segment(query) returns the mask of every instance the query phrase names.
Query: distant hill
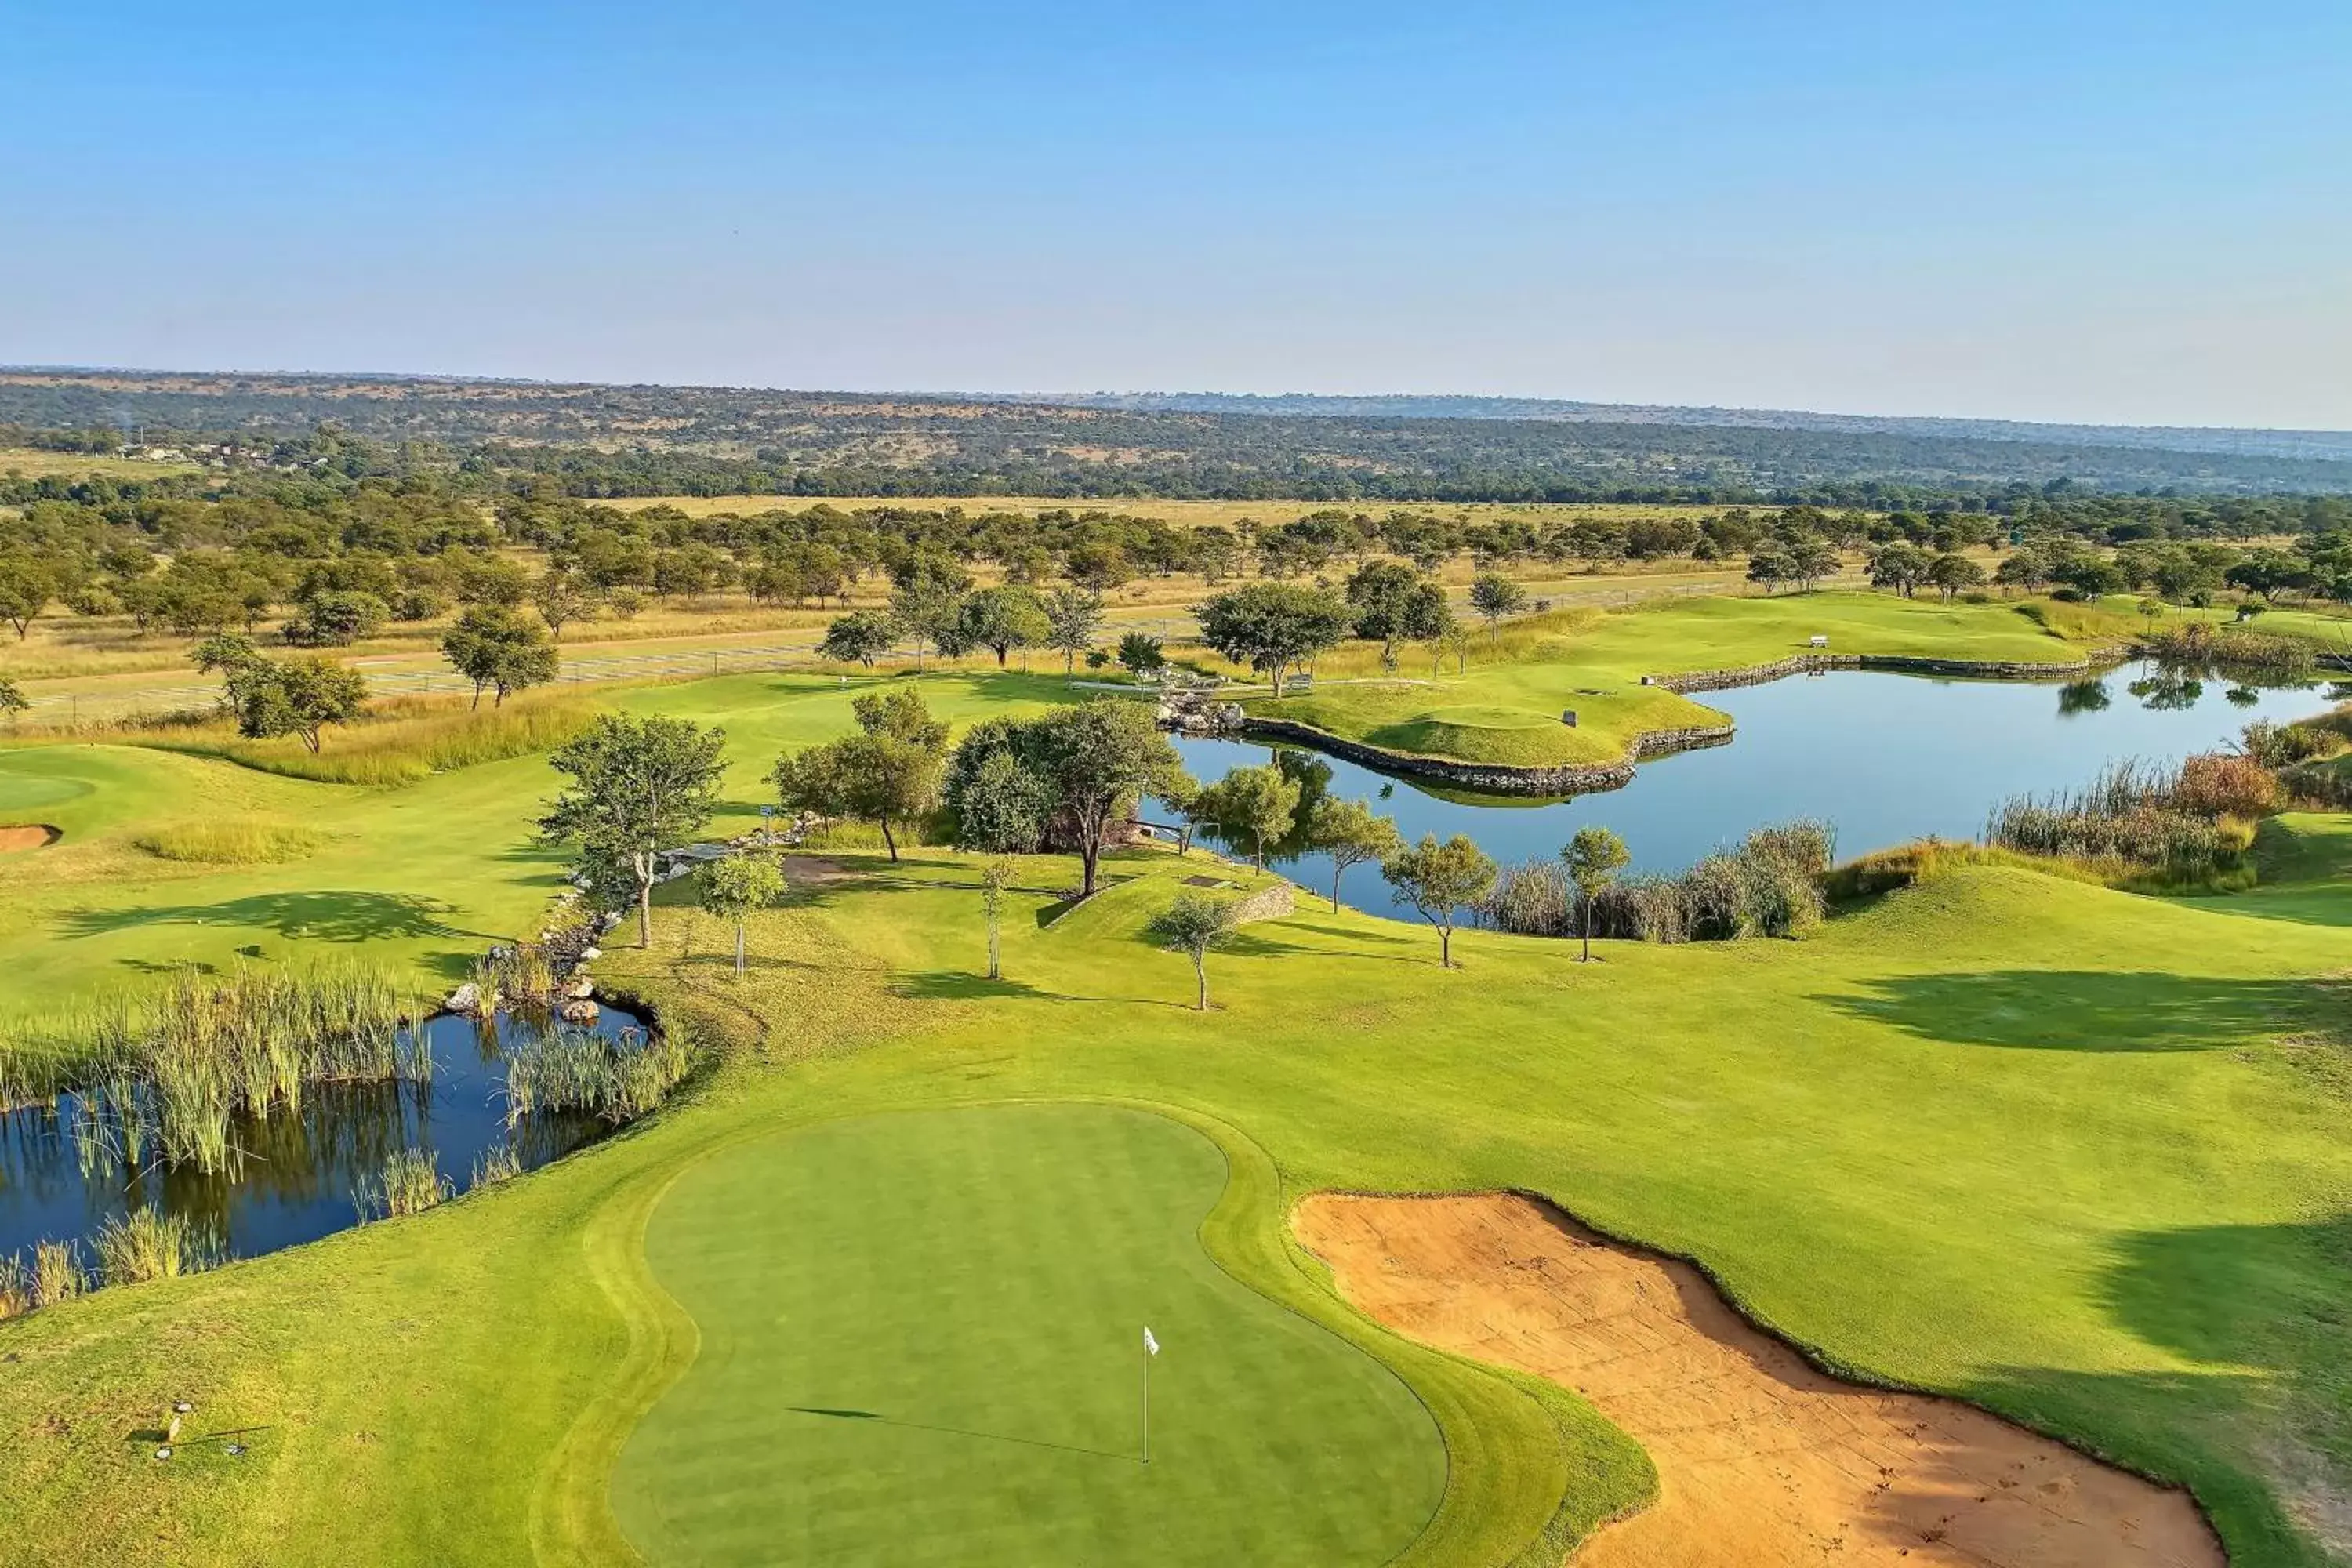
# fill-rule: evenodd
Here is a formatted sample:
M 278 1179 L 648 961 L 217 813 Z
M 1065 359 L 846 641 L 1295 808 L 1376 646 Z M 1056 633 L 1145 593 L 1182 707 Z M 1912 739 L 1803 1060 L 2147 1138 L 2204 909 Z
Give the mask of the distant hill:
M 400 461 L 550 474 L 572 494 L 733 493 L 1279 499 L 1364 502 L 1615 500 L 1907 504 L 1934 499 L 2095 492 L 2226 496 L 2352 492 L 2352 433 L 2104 427 L 1462 397 L 1257 397 L 1207 394 L 893 395 L 355 375 L 29 369 L 0 370 L 0 421 L 26 439 L 58 431 L 136 431 L 149 445 L 215 436 L 290 440 L 331 425 L 351 438 L 402 447 Z

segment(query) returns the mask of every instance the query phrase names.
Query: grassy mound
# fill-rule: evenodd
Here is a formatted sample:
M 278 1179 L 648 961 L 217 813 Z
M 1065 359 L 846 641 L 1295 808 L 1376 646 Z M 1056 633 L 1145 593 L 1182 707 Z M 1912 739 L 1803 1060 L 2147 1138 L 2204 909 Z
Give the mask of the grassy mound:
M 315 830 L 292 825 L 249 819 L 173 824 L 140 832 L 131 840 L 138 848 L 163 859 L 223 865 L 240 865 L 298 859 L 317 848 L 322 840 Z

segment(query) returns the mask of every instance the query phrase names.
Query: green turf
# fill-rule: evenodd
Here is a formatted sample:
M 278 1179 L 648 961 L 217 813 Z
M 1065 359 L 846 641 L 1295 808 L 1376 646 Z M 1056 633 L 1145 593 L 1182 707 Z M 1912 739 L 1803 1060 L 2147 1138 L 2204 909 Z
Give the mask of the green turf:
M 656 1209 L 646 1243 L 652 1271 L 696 1323 L 701 1346 L 691 1372 L 651 1412 L 625 1448 L 614 1485 L 615 1512 L 649 1563 L 1381 1563 L 1412 1542 L 1443 1494 L 1444 1456 L 1434 1424 L 1401 1381 L 1374 1360 L 1236 1283 L 1203 1253 L 1197 1231 L 1225 1184 L 1224 1159 L 1200 1132 L 1138 1110 L 1096 1106 L 1026 1106 L 892 1115 L 834 1122 L 717 1154 L 681 1178 Z M 1150 1463 L 1141 1462 L 1141 1329 L 1148 1322 L 1164 1349 L 1152 1362 Z
M 704 1157 L 829 1117 L 972 1101 L 1120 1100 L 1226 1129 L 1234 1184 L 1201 1235 L 1225 1270 L 1395 1368 L 1429 1407 L 1446 1441 L 1445 1498 L 1405 1563 L 1494 1563 L 1567 1539 L 1643 1493 L 1641 1464 L 1583 1407 L 1387 1338 L 1341 1310 L 1278 1224 L 1289 1200 L 1315 1188 L 1535 1190 L 1612 1229 L 1699 1257 L 1759 1315 L 1848 1368 L 1964 1395 L 2196 1489 L 2243 1565 L 2324 1562 L 2309 1525 L 2352 1493 L 2352 1187 L 2340 975 L 2352 962 L 2352 818 L 2294 815 L 2264 826 L 2264 887 L 2238 897 L 2164 901 L 1998 867 L 1970 868 L 1859 908 L 1803 942 L 1669 949 L 1603 943 L 1603 963 L 1577 965 L 1559 943 L 1465 932 L 1462 973 L 1440 972 L 1425 929 L 1317 908 L 1250 930 L 1209 962 L 1222 1012 L 1192 1014 L 1188 965 L 1139 940 L 1140 923 L 1194 863 L 1127 855 L 1117 893 L 1044 930 L 1031 917 L 1072 879 L 1066 861 L 1028 865 L 1005 926 L 1006 980 L 989 984 L 971 862 L 936 851 L 818 883 L 753 921 L 751 977 L 733 982 L 721 932 L 664 889 L 655 952 L 612 952 L 604 968 L 741 1047 L 711 1084 L 650 1123 L 495 1193 L 204 1277 L 100 1294 L 0 1329 L 0 1540 L 182 1563 L 625 1561 L 606 1485 L 627 1436 L 693 1361 L 694 1328 L 647 1272 L 641 1237 L 663 1192 Z M 56 748 L 67 760 L 2 773 L 52 812 L 84 811 L 86 863 L 37 850 L 0 942 L 12 1001 L 278 933 L 239 899 L 436 899 L 459 930 L 515 930 L 553 879 L 527 827 L 551 776 L 528 760 L 483 765 L 388 793 L 293 784 L 188 758 L 124 762 L 113 779 L 74 769 L 135 754 Z M 320 829 L 322 850 L 288 867 L 145 870 L 116 886 L 108 838 L 161 808 L 230 800 Z M 663 688 L 628 700 L 727 724 L 747 753 L 839 730 L 839 700 L 779 678 Z M 209 1421 L 267 1426 L 246 1463 L 139 1464 L 135 1437 L 168 1398 L 194 1397 Z M 352 927 L 310 930 L 298 951 L 464 951 L 474 942 Z M 760 798 L 750 760 L 731 787 L 740 812 Z
M 1522 767 L 1596 763 L 1622 758 L 1643 732 L 1727 722 L 1722 713 L 1663 689 L 1641 685 L 1642 676 L 1760 665 L 1810 651 L 1813 635 L 1826 635 L 1834 652 L 2006 662 L 2065 663 L 2082 658 L 2085 646 L 2055 636 L 2022 605 L 1921 602 L 1882 594 L 1828 592 L 1759 598 L 1703 597 L 1654 602 L 1622 611 L 1539 616 L 1515 624 L 1493 655 L 1480 637 L 1468 672 L 1324 685 L 1303 695 L 1250 700 L 1249 709 L 1394 751 Z M 1560 716 L 1572 709 L 1579 718 L 1572 728 Z

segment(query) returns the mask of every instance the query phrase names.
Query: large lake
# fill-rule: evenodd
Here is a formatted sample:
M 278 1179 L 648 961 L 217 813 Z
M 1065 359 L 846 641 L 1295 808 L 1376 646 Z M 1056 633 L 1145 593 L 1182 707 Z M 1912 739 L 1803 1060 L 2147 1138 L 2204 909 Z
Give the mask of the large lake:
M 1299 758 L 1328 772 L 1330 793 L 1375 801 L 1406 836 L 1467 834 L 1504 864 L 1553 856 L 1580 826 L 1598 822 L 1624 837 L 1638 869 L 1675 872 L 1761 826 L 1807 816 L 1832 825 L 1841 859 L 1930 836 L 1977 837 L 1993 804 L 2008 795 L 2077 785 L 2118 758 L 2167 762 L 2225 746 L 2249 721 L 2305 718 L 2328 705 L 2328 685 L 2267 690 L 2135 664 L 2094 680 L 2058 684 L 1938 679 L 1865 671 L 1835 671 L 1698 695 L 1695 700 L 1730 714 L 1738 729 L 1732 743 L 1645 762 L 1627 787 L 1559 801 L 1436 792 L 1430 786 L 1316 752 Z M 1234 766 L 1263 763 L 1275 749 L 1262 742 L 1179 737 L 1175 742 L 1196 777 L 1211 781 Z M 1393 913 L 1388 889 L 1373 867 L 1352 871 L 1342 889 L 1345 901 L 1372 912 Z M 1329 863 L 1317 853 L 1284 858 L 1282 869 L 1308 887 L 1328 889 Z

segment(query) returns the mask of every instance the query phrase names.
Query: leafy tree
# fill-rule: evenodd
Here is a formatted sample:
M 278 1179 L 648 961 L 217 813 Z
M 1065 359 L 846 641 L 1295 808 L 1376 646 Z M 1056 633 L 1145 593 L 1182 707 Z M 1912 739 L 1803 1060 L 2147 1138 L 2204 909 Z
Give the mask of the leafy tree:
M 1763 584 L 1768 593 L 1775 591 L 1784 583 L 1794 580 L 1794 572 L 1787 552 L 1776 545 L 1764 545 L 1757 548 L 1750 553 L 1747 574 L 1747 580 Z
M 1147 939 L 1166 951 L 1183 952 L 1191 958 L 1195 971 L 1197 991 L 1196 1010 L 1205 1012 L 1211 1005 L 1205 969 L 1206 952 L 1228 941 L 1237 928 L 1233 902 L 1186 890 L 1151 919 L 1143 930 Z
M 701 907 L 708 912 L 734 923 L 734 962 L 736 979 L 742 980 L 746 970 L 746 924 L 750 914 L 780 902 L 786 890 L 786 879 L 781 867 L 773 857 L 738 855 L 706 865 L 698 878 Z
M 467 605 L 512 608 L 520 605 L 533 586 L 526 568 L 515 561 L 495 555 L 467 552 L 455 563 L 458 600 Z
M 225 704 L 236 717 L 241 735 L 259 739 L 296 734 L 314 754 L 320 750 L 325 726 L 355 719 L 364 703 L 366 688 L 360 673 L 315 655 L 278 661 L 260 655 L 248 637 L 223 635 L 206 638 L 193 653 L 197 668 L 224 676 Z
M 30 621 L 43 614 L 57 589 L 53 576 L 39 561 L 26 555 L 0 556 L 0 617 L 16 626 L 20 641 L 27 638 Z
M 1393 671 L 1398 664 L 1397 646 L 1402 640 L 1436 640 L 1452 626 L 1451 613 L 1441 586 L 1412 567 L 1395 562 L 1376 561 L 1367 563 L 1349 576 L 1346 588 L 1347 600 L 1355 611 L 1354 628 L 1356 636 L 1382 644 L 1382 668 Z
M 852 702 L 860 732 L 779 760 L 772 772 L 783 805 L 828 816 L 876 821 L 892 862 L 899 859 L 893 826 L 926 816 L 938 805 L 945 754 L 946 726 L 931 719 L 920 692 L 903 686 L 887 694 L 863 693 Z
M 995 856 L 984 862 L 981 869 L 981 882 L 986 922 L 988 961 L 987 978 L 992 981 L 1002 978 L 1000 935 L 1002 907 L 1004 894 L 1011 885 L 1017 869 L 1016 862 L 1006 857 Z
M 531 602 L 546 626 L 551 636 L 559 640 L 564 626 L 593 618 L 595 608 L 594 596 L 568 572 L 550 569 L 534 581 L 529 593 Z
M 1077 586 L 1053 591 L 1042 603 L 1049 625 L 1045 645 L 1066 654 L 1066 680 L 1073 674 L 1076 658 L 1095 648 L 1104 616 L 1104 605 L 1100 595 Z
M 888 617 L 867 611 L 854 611 L 833 620 L 817 649 L 822 657 L 843 663 L 856 661 L 870 669 L 879 657 L 888 652 L 897 640 L 898 630 Z
M 1787 549 L 1784 556 L 1790 579 L 1798 583 L 1801 589 L 1810 592 L 1820 580 L 1835 575 L 1841 565 L 1836 549 L 1821 540 L 1807 538 L 1795 542 Z
M 961 641 L 966 596 L 961 573 L 938 567 L 927 560 L 892 592 L 891 613 L 900 631 L 914 642 L 918 670 L 921 671 L 927 648 L 950 657 L 969 645 Z
M 282 634 L 287 643 L 310 647 L 346 647 L 380 630 L 390 616 L 390 606 L 381 598 L 367 591 L 323 591 L 301 601 L 297 615 L 286 623 Z
M 1591 936 L 1596 901 L 1630 861 L 1630 854 L 1622 839 L 1612 830 L 1596 825 L 1580 828 L 1560 853 L 1570 877 L 1580 890 L 1583 910 L 1583 947 L 1580 962 L 1590 962 Z
M 2085 601 L 2095 603 L 2105 595 L 2126 591 L 2131 585 L 2123 571 L 2112 562 L 2086 552 L 2064 562 L 2052 573 L 2053 579 Z
M 1270 677 L 1276 699 L 1282 697 L 1285 677 L 1297 665 L 1338 645 L 1349 632 L 1353 620 L 1347 604 L 1327 591 L 1281 583 L 1255 583 L 1210 598 L 1197 608 L 1203 643 L 1228 658 Z
M 1926 575 L 1927 581 L 1937 589 L 1943 601 L 1948 604 L 1961 592 L 1982 586 L 1987 575 L 1978 563 L 1956 552 L 1946 552 L 1936 556 L 1929 563 Z
M 22 712 L 28 710 L 32 705 L 16 681 L 0 677 L 0 711 L 7 715 L 12 728 L 16 726 Z
M 1128 581 L 1133 576 L 1133 567 L 1125 552 L 1115 544 L 1105 542 L 1087 542 L 1072 548 L 1066 557 L 1066 574 L 1075 585 L 1098 596 Z
M 1499 620 L 1519 611 L 1527 602 L 1527 593 L 1521 585 L 1498 573 L 1489 572 L 1477 574 L 1469 592 L 1472 607 L 1488 623 L 1491 637 L 1498 637 Z
M 1250 842 L 1254 862 L 1260 871 L 1265 870 L 1267 846 L 1286 837 L 1293 828 L 1301 794 L 1300 783 L 1286 774 L 1276 765 L 1234 768 L 1221 780 L 1196 792 L 1186 813 L 1194 822 L 1211 826 L 1230 838 Z
M 953 775 L 945 792 L 955 815 L 957 840 L 963 847 L 999 853 L 1032 853 L 1043 847 L 1052 804 L 1046 783 L 1008 749 L 991 749 L 967 772 Z
M 1122 637 L 1118 647 L 1117 658 L 1122 666 L 1139 677 L 1148 676 L 1164 668 L 1168 663 L 1160 638 L 1143 632 L 1129 632 Z
M 1914 544 L 1898 542 L 1885 544 L 1872 553 L 1868 563 L 1869 580 L 1874 586 L 1890 588 L 1905 598 L 1913 596 L 1917 586 L 1926 580 L 1934 558 L 1925 550 Z
M 724 731 L 670 717 L 605 715 L 551 756 L 550 764 L 572 781 L 538 824 L 550 840 L 577 842 L 592 865 L 629 873 L 634 879 L 642 946 L 650 946 L 650 895 L 659 852 L 696 837 L 716 811 L 724 773 Z
M 480 603 L 466 610 L 441 640 L 443 651 L 454 668 L 474 684 L 473 707 L 486 687 L 495 689 L 494 707 L 501 707 L 506 694 L 554 679 L 558 665 L 558 654 L 542 631 L 506 605 Z
M 962 601 L 959 624 L 951 640 L 961 647 L 991 648 L 1003 668 L 1012 649 L 1042 645 L 1051 633 L 1051 626 L 1034 591 L 1017 584 L 982 588 Z
M 1460 909 L 1475 903 L 1492 889 L 1497 871 L 1496 864 L 1468 837 L 1458 834 L 1441 843 L 1433 834 L 1425 836 L 1418 846 L 1398 850 L 1382 863 L 1382 873 L 1398 900 L 1409 904 L 1439 931 L 1441 937 L 1441 967 L 1451 969 L 1450 941 Z
M 2253 551 L 2224 571 L 2223 579 L 2228 585 L 2259 595 L 2267 602 L 2273 602 L 2282 593 L 2309 588 L 2315 581 L 2311 563 L 2294 554 L 2276 549 L 2265 548 Z
M 1335 914 L 1340 909 L 1340 881 L 1346 871 L 1360 864 L 1382 862 L 1403 847 L 1393 819 L 1376 814 L 1368 803 L 1327 796 L 1317 803 L 1307 816 L 1306 840 L 1308 847 L 1324 852 L 1333 864 L 1332 908 Z
M 1188 792 L 1192 786 L 1177 752 L 1156 725 L 1151 710 L 1140 702 L 1111 700 L 1058 707 L 1019 728 L 1055 810 L 1065 815 L 1073 826 L 1083 867 L 1082 895 L 1094 893 L 1103 838 L 1112 817 L 1143 795 Z

